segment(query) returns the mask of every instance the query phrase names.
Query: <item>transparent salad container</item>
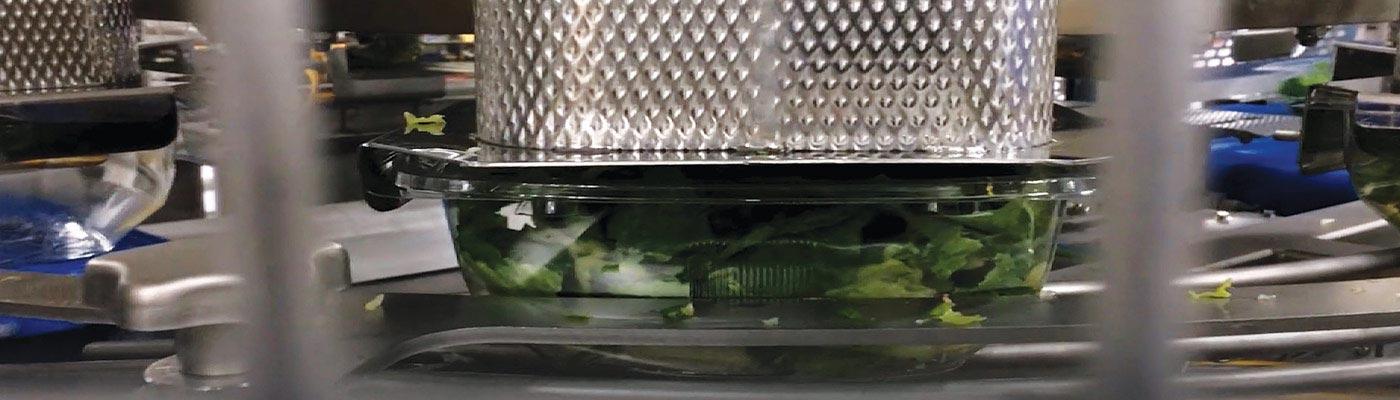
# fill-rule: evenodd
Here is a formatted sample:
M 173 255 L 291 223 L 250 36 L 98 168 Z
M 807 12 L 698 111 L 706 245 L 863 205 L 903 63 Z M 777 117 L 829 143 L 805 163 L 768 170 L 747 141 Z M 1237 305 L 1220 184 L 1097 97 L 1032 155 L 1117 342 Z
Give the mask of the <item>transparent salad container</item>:
M 0 267 L 86 258 L 111 250 L 117 241 L 164 203 L 174 175 L 171 146 L 179 124 L 171 88 L 154 86 L 130 88 L 0 96 Z
M 472 296 L 489 300 L 491 312 L 473 313 L 479 325 L 662 329 L 960 327 L 995 321 L 1009 300 L 1035 302 L 1054 254 L 1055 237 L 1068 202 L 1091 194 L 1094 182 L 1082 169 L 1016 164 L 927 165 L 861 161 L 745 163 L 736 164 L 576 163 L 574 167 L 484 167 L 462 162 L 462 151 L 424 146 L 386 158 L 364 157 L 368 198 L 443 198 L 460 265 Z M 709 378 L 762 377 L 858 380 L 926 377 L 959 367 L 980 346 L 956 343 L 935 345 L 815 347 L 690 347 L 551 345 L 463 346 L 406 359 L 401 368 L 499 372 L 506 360 L 535 365 L 526 372 L 577 375 L 654 375 Z
M 171 185 L 174 174 L 172 152 L 168 147 L 163 149 L 113 154 L 38 160 L 0 165 L 0 266 L 61 261 L 94 256 L 111 250 L 117 241 L 163 205 Z
M 1033 296 L 1040 290 L 1053 257 L 1055 237 L 1066 200 L 1027 195 L 1074 181 L 1052 180 L 1034 181 L 976 181 L 928 183 L 916 188 L 946 192 L 921 199 L 907 192 L 912 187 L 869 185 L 841 200 L 821 198 L 849 190 L 821 185 L 775 185 L 765 190 L 789 190 L 795 197 L 783 201 L 748 198 L 685 198 L 678 194 L 633 201 L 528 199 L 518 200 L 455 199 L 446 201 L 448 219 L 462 270 L 473 295 L 579 298 L 687 299 L 672 303 L 617 302 L 601 307 L 586 303 L 520 305 L 511 314 L 523 320 L 557 313 L 566 325 L 597 326 L 605 321 L 659 321 L 665 325 L 723 328 L 747 325 L 776 329 L 809 324 L 846 327 L 977 325 L 981 318 L 997 318 L 976 307 L 997 296 Z M 768 377 L 857 380 L 927 377 L 957 368 L 981 346 L 949 345 L 806 347 L 699 347 L 530 345 L 531 352 L 567 365 L 561 371 L 607 371 L 681 377 Z M 967 321 L 943 321 L 933 310 L 952 302 Z M 479 348 L 467 347 L 447 351 L 480 357 Z M 764 303 L 798 302 L 785 308 Z M 746 307 L 764 308 L 768 312 L 744 312 Z
M 873 185 L 831 187 L 820 184 L 775 184 L 763 190 L 792 192 L 788 199 L 687 197 L 682 193 L 660 193 L 646 200 L 619 201 L 541 197 L 517 200 L 451 199 L 445 205 L 460 263 L 474 294 L 525 296 L 585 296 L 671 298 L 936 298 L 948 293 L 1018 290 L 1032 293 L 1040 288 L 1053 251 L 1054 238 L 1065 201 L 1056 197 L 1030 197 L 1025 190 L 1042 190 L 1065 181 L 1051 180 L 976 181 L 925 183 L 921 188 L 944 192 L 923 197 L 904 195 L 908 188 Z M 821 196 L 859 190 L 850 197 L 826 199 Z M 546 189 L 523 184 L 518 190 Z
M 1390 94 L 1364 93 L 1340 87 L 1322 85 L 1313 89 L 1308 100 L 1303 129 L 1304 135 L 1300 150 L 1300 165 L 1305 172 L 1320 172 L 1345 167 L 1360 198 L 1394 226 L 1400 227 L 1400 96 Z

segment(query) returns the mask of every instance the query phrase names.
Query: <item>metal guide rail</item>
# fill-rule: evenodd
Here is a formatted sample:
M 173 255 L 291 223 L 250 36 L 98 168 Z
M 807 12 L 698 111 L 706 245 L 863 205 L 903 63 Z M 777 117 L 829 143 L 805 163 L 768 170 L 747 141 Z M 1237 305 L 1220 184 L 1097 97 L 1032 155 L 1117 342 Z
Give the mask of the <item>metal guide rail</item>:
M 351 259 L 362 257 L 367 243 L 375 243 L 374 252 L 396 252 L 374 237 L 398 237 L 389 247 L 413 247 L 420 252 L 440 255 L 440 259 L 405 258 L 402 263 L 452 264 L 450 244 L 420 238 L 442 233 L 431 224 L 384 220 L 397 225 L 422 227 L 411 232 L 371 232 L 325 247 L 313 257 L 313 268 L 335 289 L 323 296 L 339 315 L 327 331 L 354 354 L 337 370 L 355 371 L 344 379 L 344 389 L 363 399 L 403 385 L 422 386 L 429 395 L 479 387 L 505 398 L 532 398 L 542 388 L 575 398 L 608 398 L 616 394 L 599 384 L 566 377 L 506 377 L 466 374 L 416 374 L 386 368 L 417 354 L 472 344 L 636 345 L 677 346 L 816 346 L 969 343 L 989 344 L 965 365 L 968 375 L 954 376 L 942 383 L 910 382 L 883 384 L 816 385 L 751 382 L 639 382 L 644 387 L 656 387 L 653 398 L 726 397 L 811 394 L 819 386 L 831 393 L 810 398 L 835 398 L 859 389 L 889 391 L 897 399 L 900 393 L 959 395 L 967 387 L 990 388 L 986 393 L 1021 393 L 1028 387 L 1057 387 L 1070 392 L 1086 382 L 1059 378 L 1055 371 L 1080 367 L 1098 353 L 1092 321 L 1097 290 L 1071 280 L 1052 282 L 1046 290 L 1060 290 L 1043 301 L 1006 302 L 975 311 L 999 316 L 982 327 L 965 329 L 894 326 L 878 329 L 857 329 L 816 321 L 786 321 L 781 329 L 764 328 L 756 322 L 763 315 L 802 315 L 794 310 L 814 304 L 782 303 L 715 311 L 685 327 L 598 320 L 579 328 L 546 318 L 487 318 L 503 310 L 566 301 L 576 309 L 615 309 L 613 302 L 652 302 L 641 309 L 662 308 L 685 299 L 534 299 L 463 296 L 461 278 L 453 272 L 351 284 Z M 1352 277 L 1400 273 L 1400 250 L 1353 251 L 1366 248 L 1363 244 L 1333 250 L 1345 255 L 1247 267 L 1203 271 L 1178 282 L 1180 290 L 1210 286 L 1223 279 L 1237 279 L 1233 301 L 1195 304 L 1201 316 L 1187 323 L 1195 328 L 1193 336 L 1175 342 L 1181 351 L 1209 358 L 1254 356 L 1289 351 L 1375 345 L 1400 341 L 1400 278 L 1356 280 Z M 97 260 L 92 275 L 44 285 L 61 289 L 28 292 L 31 299 L 0 298 L 0 311 L 118 323 L 136 330 L 187 329 L 178 347 L 187 365 L 170 358 L 147 370 L 164 368 L 168 379 L 181 371 L 216 370 L 230 366 L 200 356 L 229 350 L 197 337 L 218 337 L 239 320 L 224 291 L 238 280 L 198 272 L 197 257 L 207 243 L 187 237 L 162 246 L 110 255 Z M 1197 373 L 1181 378 L 1196 387 L 1249 393 L 1377 382 L 1400 377 L 1394 359 L 1382 359 L 1299 365 L 1280 369 Z M 1352 226 L 1366 226 L 1370 220 L 1357 203 L 1303 217 L 1285 227 L 1277 220 L 1239 228 L 1213 240 L 1227 242 L 1255 231 L 1308 232 L 1289 243 L 1278 240 L 1255 245 L 1267 248 L 1308 247 L 1322 231 L 1311 220 L 1342 220 Z M 236 375 L 219 380 L 166 380 L 167 385 L 239 386 Z M 979 377 L 977 371 L 1020 370 L 1014 379 Z M 190 313 L 171 312 L 182 307 L 202 307 L 201 319 L 169 319 Z M 23 370 L 0 369 L 0 380 L 7 380 Z M 15 278 L 0 278 L 0 285 L 32 277 L 15 274 Z M 373 312 L 364 306 L 388 292 Z M 425 214 L 414 218 L 440 221 L 439 215 Z M 173 296 L 143 296 L 139 294 L 180 293 Z M 1254 252 L 1243 246 L 1231 246 L 1237 252 Z M 377 263 L 394 264 L 395 260 L 380 257 Z M 129 375 L 143 373 L 124 364 Z M 620 386 L 625 380 L 604 380 Z

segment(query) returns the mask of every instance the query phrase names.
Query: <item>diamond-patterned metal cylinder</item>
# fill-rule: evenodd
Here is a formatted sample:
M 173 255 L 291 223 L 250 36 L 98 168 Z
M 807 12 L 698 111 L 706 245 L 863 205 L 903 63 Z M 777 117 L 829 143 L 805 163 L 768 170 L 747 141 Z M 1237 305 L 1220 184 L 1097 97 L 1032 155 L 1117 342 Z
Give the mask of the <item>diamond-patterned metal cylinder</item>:
M 563 151 L 653 150 L 878 151 L 924 151 L 951 158 L 1018 158 L 1050 142 L 1056 0 L 509 0 L 477 3 L 480 140 L 497 145 Z
M 140 76 L 136 46 L 138 32 L 131 13 L 131 0 L 0 0 L 0 92 L 17 93 L 59 91 L 119 86 L 139 81 Z

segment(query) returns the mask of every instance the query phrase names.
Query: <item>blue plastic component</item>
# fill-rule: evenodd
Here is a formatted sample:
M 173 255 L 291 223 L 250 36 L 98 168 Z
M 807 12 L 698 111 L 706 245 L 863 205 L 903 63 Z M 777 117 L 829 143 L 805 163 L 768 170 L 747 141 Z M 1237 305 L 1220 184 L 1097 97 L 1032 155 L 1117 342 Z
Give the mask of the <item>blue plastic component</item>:
M 1228 104 L 1223 104 L 1212 106 L 1211 109 L 1222 111 L 1228 111 L 1255 114 L 1268 115 L 1295 115 L 1292 108 L 1288 103 L 1270 102 L 1263 104 L 1246 103 Z
M 1299 142 L 1276 141 L 1270 138 L 1257 138 L 1246 144 L 1233 137 L 1224 137 L 1211 140 L 1207 169 L 1208 175 L 1207 190 L 1222 194 L 1225 198 L 1253 205 L 1265 210 L 1272 210 L 1279 215 L 1292 215 L 1354 201 L 1357 196 L 1346 171 L 1342 170 L 1311 176 L 1302 176 L 1297 165 Z
M 1292 215 L 1358 200 L 1347 171 L 1341 170 L 1310 176 L 1302 176 L 1297 165 L 1300 143 L 1257 137 L 1245 144 L 1235 137 L 1220 137 L 1211 140 L 1207 166 L 1207 189 L 1230 199 L 1273 211 L 1279 215 Z M 1294 115 L 1288 103 L 1271 102 L 1264 104 L 1223 104 L 1212 106 L 1215 110 L 1267 115 Z
M 82 325 L 69 322 L 4 316 L 0 314 L 0 339 L 14 337 L 27 337 L 76 329 Z M 90 258 L 19 266 L 6 266 L 0 269 L 15 271 L 32 272 L 73 276 L 81 274 Z M 132 231 L 115 244 L 114 251 L 118 251 L 167 242 L 164 238 L 138 231 Z

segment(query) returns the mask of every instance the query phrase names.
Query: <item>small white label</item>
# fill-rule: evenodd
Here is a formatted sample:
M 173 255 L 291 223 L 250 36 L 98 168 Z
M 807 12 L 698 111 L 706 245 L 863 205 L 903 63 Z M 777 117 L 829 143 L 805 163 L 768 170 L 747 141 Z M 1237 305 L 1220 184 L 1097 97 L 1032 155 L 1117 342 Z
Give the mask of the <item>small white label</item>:
M 510 204 L 503 207 L 496 213 L 506 218 L 507 228 L 513 230 L 518 231 L 522 230 L 527 226 L 534 229 L 536 226 L 533 220 L 533 209 L 529 202 L 519 202 L 521 203 Z

